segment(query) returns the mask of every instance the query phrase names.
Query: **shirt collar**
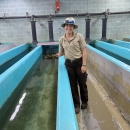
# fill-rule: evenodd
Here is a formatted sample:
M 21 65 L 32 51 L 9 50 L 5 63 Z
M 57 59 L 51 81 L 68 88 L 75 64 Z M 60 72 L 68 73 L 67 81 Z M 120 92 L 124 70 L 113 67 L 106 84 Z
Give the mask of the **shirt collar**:
M 78 34 L 75 32 L 73 32 L 73 37 L 72 35 L 73 39 L 72 37 L 73 40 L 76 36 Z M 65 34 L 61 37 L 65 40 L 67 40 L 65 36 Z

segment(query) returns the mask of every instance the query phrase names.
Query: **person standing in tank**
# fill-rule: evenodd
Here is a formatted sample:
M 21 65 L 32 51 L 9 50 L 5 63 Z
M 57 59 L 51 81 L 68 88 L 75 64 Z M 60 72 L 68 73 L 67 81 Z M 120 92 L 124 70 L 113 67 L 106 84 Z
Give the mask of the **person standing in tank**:
M 59 57 L 63 55 L 65 56 L 65 66 L 67 70 L 69 78 L 71 89 L 74 105 L 76 114 L 78 114 L 80 111 L 80 98 L 82 102 L 81 105 L 81 109 L 85 109 L 87 108 L 88 96 L 88 92 L 86 83 L 87 79 L 87 75 L 88 75 L 86 71 L 87 71 L 86 64 L 87 55 L 86 48 L 86 43 L 83 36 L 79 33 L 74 32 L 74 29 L 77 29 L 78 27 L 75 23 L 75 22 L 74 18 L 71 17 L 67 18 L 66 18 L 64 23 L 60 26 L 64 28 L 65 32 L 65 34 L 59 39 L 59 43 L 60 49 L 59 53 L 56 54 L 56 57 Z M 78 88 L 78 84 L 79 86 L 79 91 Z M 79 93 L 80 91 L 80 95 Z

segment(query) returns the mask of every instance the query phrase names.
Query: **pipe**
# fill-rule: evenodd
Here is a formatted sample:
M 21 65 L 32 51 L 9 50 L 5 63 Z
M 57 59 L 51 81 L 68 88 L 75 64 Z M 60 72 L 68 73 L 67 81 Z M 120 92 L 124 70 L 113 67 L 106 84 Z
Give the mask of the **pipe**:
M 54 42 L 53 35 L 53 21 L 51 19 L 48 21 L 49 33 L 49 42 Z
M 4 17 L 0 17 L 0 19 L 18 19 L 27 18 L 31 18 L 33 16 L 7 16 L 9 17 L 5 16 Z
M 129 14 L 130 12 L 130 11 L 126 11 L 122 12 L 110 12 L 110 14 Z
M 86 21 L 86 29 L 85 32 L 86 30 L 85 35 L 85 39 L 86 41 L 90 41 L 90 20 L 92 20 L 88 18 L 84 20 Z
M 29 22 L 31 22 L 32 35 L 32 39 L 33 39 L 32 43 L 38 43 L 37 39 L 36 30 L 36 24 L 35 26 L 36 21 L 33 20 Z
M 86 13 L 79 13 L 81 14 L 74 13 L 76 14 L 62 14 L 52 15 L 52 17 L 68 17 L 81 16 L 86 16 Z M 0 19 L 17 19 L 26 18 L 30 18 L 33 16 L 7 16 L 9 17 L 5 16 L 4 17 L 0 17 Z M 130 11 L 125 11 L 123 12 L 109 12 L 109 15 L 118 14 L 129 14 L 130 12 Z M 49 18 L 49 15 L 33 15 L 34 18 Z M 90 16 L 103 15 L 107 14 L 105 13 L 107 12 L 103 12 L 101 13 L 89 13 Z
M 107 18 L 105 14 L 105 18 L 102 18 L 102 36 L 101 40 L 106 41 L 107 40 L 106 36 L 107 24 Z

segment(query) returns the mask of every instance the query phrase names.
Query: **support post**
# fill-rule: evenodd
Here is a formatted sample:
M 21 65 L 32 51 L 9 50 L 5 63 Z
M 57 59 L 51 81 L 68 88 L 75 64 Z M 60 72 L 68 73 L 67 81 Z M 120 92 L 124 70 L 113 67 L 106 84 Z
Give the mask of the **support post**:
M 32 43 L 36 43 L 34 44 L 38 43 L 37 39 L 36 30 L 36 24 L 35 26 L 36 20 L 35 22 L 33 18 L 31 21 L 32 36 L 32 40 L 33 39 Z
M 86 20 L 85 18 L 86 24 L 85 37 L 86 42 L 87 41 L 90 41 L 90 20 L 92 19 L 89 19 L 89 16 Z
M 102 36 L 101 40 L 106 41 L 107 40 L 106 36 L 107 24 L 107 18 L 105 14 L 105 18 L 102 18 Z
M 49 34 L 49 42 L 54 42 L 53 33 L 53 21 L 50 19 L 48 22 Z

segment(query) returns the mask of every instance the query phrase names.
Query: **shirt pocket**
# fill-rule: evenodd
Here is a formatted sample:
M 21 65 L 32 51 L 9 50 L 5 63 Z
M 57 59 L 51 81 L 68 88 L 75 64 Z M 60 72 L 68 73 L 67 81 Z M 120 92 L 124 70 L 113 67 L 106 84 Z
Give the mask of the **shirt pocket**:
M 81 47 L 79 45 L 79 38 L 77 38 L 73 40 L 71 44 L 71 47 L 77 48 Z
M 68 49 L 68 45 L 69 46 L 67 42 L 63 42 L 63 49 L 66 50 Z

